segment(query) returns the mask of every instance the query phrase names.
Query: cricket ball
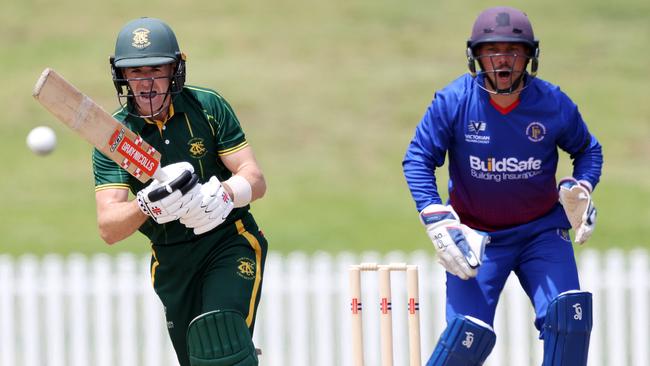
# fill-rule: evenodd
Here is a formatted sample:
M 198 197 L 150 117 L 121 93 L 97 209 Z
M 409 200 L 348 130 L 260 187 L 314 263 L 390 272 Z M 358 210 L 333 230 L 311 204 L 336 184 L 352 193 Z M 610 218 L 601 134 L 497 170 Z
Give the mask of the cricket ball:
M 38 155 L 46 155 L 52 152 L 56 146 L 56 135 L 54 131 L 49 127 L 45 126 L 40 126 L 31 130 L 28 135 L 26 141 L 27 145 L 31 151 Z

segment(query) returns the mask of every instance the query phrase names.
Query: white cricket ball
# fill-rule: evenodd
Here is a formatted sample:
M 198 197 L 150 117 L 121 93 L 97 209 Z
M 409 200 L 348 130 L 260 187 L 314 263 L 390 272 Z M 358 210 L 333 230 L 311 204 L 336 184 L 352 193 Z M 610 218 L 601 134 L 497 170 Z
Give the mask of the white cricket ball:
M 39 155 L 46 155 L 52 152 L 56 146 L 56 135 L 54 131 L 49 127 L 45 126 L 40 126 L 35 128 L 30 131 L 27 137 L 26 142 L 29 148 L 35 153 Z

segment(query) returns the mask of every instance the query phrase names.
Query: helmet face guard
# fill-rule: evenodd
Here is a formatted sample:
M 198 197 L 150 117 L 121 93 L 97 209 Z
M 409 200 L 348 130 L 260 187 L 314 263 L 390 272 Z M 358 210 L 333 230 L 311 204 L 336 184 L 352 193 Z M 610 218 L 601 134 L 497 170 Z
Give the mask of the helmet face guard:
M 496 7 L 487 9 L 480 14 L 474 23 L 471 36 L 467 42 L 467 48 L 466 52 L 469 71 L 475 78 L 479 87 L 493 94 L 511 94 L 518 93 L 528 86 L 530 79 L 535 78 L 538 68 L 539 42 L 534 36 L 532 26 L 526 14 L 517 9 L 506 7 Z M 523 44 L 528 50 L 527 55 L 501 54 L 497 53 L 479 56 L 478 52 L 479 46 L 487 43 L 516 43 Z M 504 56 L 513 58 L 511 67 L 498 69 L 493 59 Z M 509 87 L 502 88 L 493 81 L 499 74 L 507 73 L 510 77 Z M 517 59 L 522 57 L 526 58 L 523 69 L 518 71 L 514 69 Z M 491 67 L 488 69 L 494 71 L 486 71 L 486 66 L 488 62 Z M 477 61 L 481 69 L 477 72 L 476 65 Z M 530 71 L 526 70 L 530 64 Z
M 117 38 L 114 55 L 109 58 L 113 82 L 116 89 L 118 100 L 121 106 L 126 109 L 129 114 L 138 117 L 149 118 L 157 116 L 163 112 L 167 99 L 182 91 L 186 76 L 185 55 L 181 53 L 175 36 L 170 27 L 159 19 L 145 17 L 133 20 L 125 25 L 120 31 Z M 129 81 L 156 80 L 152 78 L 126 79 L 123 72 L 124 68 L 161 66 L 167 64 L 173 64 L 172 73 L 168 77 L 170 82 L 169 87 L 165 93 L 165 99 L 160 109 L 154 112 L 152 102 L 150 102 L 150 114 L 142 115 L 136 109 L 135 96 L 129 85 Z
M 531 79 L 536 76 L 538 62 L 537 55 L 530 55 L 529 51 L 525 54 L 503 53 L 493 53 L 482 55 L 477 55 L 469 48 L 467 49 L 468 65 L 471 74 L 475 79 L 480 88 L 492 94 L 500 94 L 505 95 L 518 93 L 526 87 Z M 511 60 L 506 66 L 502 66 L 494 60 L 498 58 L 507 58 Z M 523 67 L 517 68 L 520 59 L 524 59 Z M 501 78 L 509 81 L 503 83 L 497 81 Z M 480 70 L 476 70 L 476 63 L 480 65 Z M 530 72 L 528 69 L 530 65 Z
M 185 55 L 179 55 L 179 60 L 175 63 L 171 76 L 143 78 L 125 78 L 122 68 L 115 67 L 114 58 L 110 58 L 113 83 L 117 92 L 118 101 L 121 107 L 125 109 L 129 115 L 142 118 L 152 118 L 158 116 L 165 110 L 166 100 L 171 98 L 182 91 L 186 76 L 185 71 Z M 153 92 L 154 80 L 163 78 L 170 79 L 168 90 L 164 92 L 165 96 L 165 100 L 162 105 L 158 110 L 154 111 L 153 104 L 150 100 L 149 110 L 151 113 L 147 114 L 143 114 L 137 111 L 135 100 L 135 95 L 129 84 L 130 81 L 141 81 L 148 80 L 152 81 L 150 92 Z M 152 66 L 160 66 L 158 65 L 149 65 Z

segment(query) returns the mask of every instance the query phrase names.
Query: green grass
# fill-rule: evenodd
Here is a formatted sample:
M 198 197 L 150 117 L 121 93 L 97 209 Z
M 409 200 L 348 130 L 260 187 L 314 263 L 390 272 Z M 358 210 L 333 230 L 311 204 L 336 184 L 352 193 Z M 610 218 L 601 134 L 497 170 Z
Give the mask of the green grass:
M 188 58 L 188 82 L 217 89 L 229 99 L 239 116 L 268 181 L 268 195 L 252 207 L 274 250 L 381 250 L 430 248 L 403 180 L 400 162 L 414 129 L 435 91 L 465 71 L 464 44 L 476 14 L 490 4 L 480 1 L 453 2 L 369 0 L 342 1 L 234 1 L 155 2 L 142 1 L 136 6 L 124 0 L 81 5 L 78 1 L 60 0 L 54 7 L 41 0 L 10 1 L 0 16 L 0 58 L 3 86 L 0 90 L 0 157 L 4 173 L 0 183 L 2 209 L 0 253 L 89 252 L 122 250 L 147 251 L 147 240 L 138 233 L 112 249 L 101 242 L 96 229 L 92 171 L 90 167 L 90 147 L 45 112 L 30 96 L 33 85 L 43 68 L 51 66 L 110 111 L 117 105 L 107 65 L 118 29 L 128 20 L 143 15 L 160 17 L 172 25 Z M 599 248 L 648 246 L 650 214 L 650 77 L 647 71 L 650 39 L 650 3 L 642 0 L 625 0 L 615 4 L 605 0 L 551 1 L 510 3 L 528 12 L 542 46 L 540 77 L 559 85 L 573 98 L 604 148 L 605 162 L 603 178 L 594 196 L 599 212 L 598 230 L 587 246 Z M 46 158 L 33 156 L 25 147 L 26 133 L 41 123 L 56 128 L 59 148 Z M 563 159 L 560 175 L 570 174 L 570 161 Z M 444 171 L 438 182 L 444 187 Z

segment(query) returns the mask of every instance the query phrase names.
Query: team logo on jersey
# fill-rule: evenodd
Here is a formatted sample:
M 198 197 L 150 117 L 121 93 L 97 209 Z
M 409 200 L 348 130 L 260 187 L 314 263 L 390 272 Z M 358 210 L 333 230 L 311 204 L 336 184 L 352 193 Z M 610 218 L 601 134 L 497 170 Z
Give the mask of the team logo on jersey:
M 204 140 L 201 138 L 194 138 L 188 141 L 189 151 L 190 155 L 194 158 L 199 159 L 205 156 L 207 152 L 207 150 L 204 144 Z
M 249 258 L 243 257 L 238 259 L 237 260 L 237 274 L 241 277 L 248 280 L 253 280 L 255 277 L 255 262 Z
M 544 139 L 546 133 L 546 129 L 544 125 L 540 122 L 532 122 L 527 126 L 526 131 L 526 136 L 527 134 L 529 140 L 534 142 L 538 142 Z
M 487 126 L 486 122 L 482 121 L 478 121 L 470 120 L 467 125 L 467 131 L 465 134 L 465 139 L 467 142 L 483 144 L 488 144 L 490 141 L 490 136 L 486 133 Z
M 150 30 L 149 30 L 145 28 L 137 28 L 132 32 L 133 36 L 132 42 L 132 46 L 136 48 L 141 49 L 145 48 L 151 45 L 151 44 L 149 40 L 149 36 Z

